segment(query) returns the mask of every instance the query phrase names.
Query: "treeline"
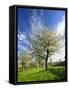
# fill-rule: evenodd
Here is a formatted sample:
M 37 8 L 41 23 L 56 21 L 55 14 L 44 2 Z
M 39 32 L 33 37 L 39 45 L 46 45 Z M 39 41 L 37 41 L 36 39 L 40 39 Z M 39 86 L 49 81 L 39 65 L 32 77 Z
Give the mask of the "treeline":
M 43 60 L 40 58 L 32 58 L 32 55 L 29 53 L 25 51 L 23 52 L 21 52 L 18 57 L 18 68 L 23 70 L 26 69 L 36 67 L 36 68 L 39 67 L 44 67 L 44 60 Z
M 36 58 L 32 58 L 32 55 L 30 53 L 26 52 L 21 52 L 18 57 L 18 62 L 19 60 L 18 65 L 18 69 L 24 70 L 27 69 L 35 67 L 36 68 L 40 67 L 45 68 L 45 60 L 40 58 L 34 57 Z M 61 61 L 61 60 L 58 62 L 51 62 L 54 60 L 50 59 L 49 58 L 49 62 L 48 65 L 53 66 L 64 66 L 65 65 L 65 61 Z
M 65 61 L 59 61 L 61 62 L 57 62 L 53 63 L 53 66 L 65 66 Z

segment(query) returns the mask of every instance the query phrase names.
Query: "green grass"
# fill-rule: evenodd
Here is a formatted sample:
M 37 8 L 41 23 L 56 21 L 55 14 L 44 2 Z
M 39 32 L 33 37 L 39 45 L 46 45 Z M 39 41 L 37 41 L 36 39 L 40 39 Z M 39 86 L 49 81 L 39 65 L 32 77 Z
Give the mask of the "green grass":
M 21 82 L 35 81 L 49 80 L 64 80 L 65 78 L 65 68 L 62 66 L 58 66 L 56 67 L 49 67 L 47 71 L 45 69 L 41 68 L 35 68 L 24 70 L 25 71 L 18 70 L 18 80 L 16 81 Z

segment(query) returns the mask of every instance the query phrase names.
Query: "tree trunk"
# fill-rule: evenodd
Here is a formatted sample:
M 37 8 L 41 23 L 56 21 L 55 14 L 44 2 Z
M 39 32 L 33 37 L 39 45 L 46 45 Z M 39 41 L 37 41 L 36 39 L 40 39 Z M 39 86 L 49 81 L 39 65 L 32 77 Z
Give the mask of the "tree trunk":
M 45 65 L 46 71 L 48 67 L 47 66 L 48 57 L 49 55 L 48 56 L 49 52 L 47 49 L 47 53 L 45 61 Z
M 45 61 L 45 67 L 47 71 L 47 66 L 48 56 Z
M 24 68 L 24 63 L 22 61 L 22 71 Z

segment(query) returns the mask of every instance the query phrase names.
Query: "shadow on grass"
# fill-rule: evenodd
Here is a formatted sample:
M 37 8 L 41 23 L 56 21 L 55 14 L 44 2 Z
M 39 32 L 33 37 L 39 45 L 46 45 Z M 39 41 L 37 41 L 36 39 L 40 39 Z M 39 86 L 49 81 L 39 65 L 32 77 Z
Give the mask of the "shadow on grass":
M 32 73 L 27 76 L 33 76 L 34 75 L 34 76 L 40 75 L 40 74 L 45 74 L 45 75 L 43 75 L 43 76 L 48 77 L 49 76 L 50 77 L 50 75 L 53 75 L 53 78 L 54 80 L 64 80 L 65 79 L 65 71 L 64 68 L 61 68 L 61 67 L 56 67 L 57 68 L 53 67 L 53 68 L 48 68 L 47 72 L 45 69 L 34 73 Z M 41 75 L 42 76 L 42 75 Z M 51 78 L 50 79 L 51 79 Z
M 65 78 L 65 72 L 64 68 L 61 68 L 57 66 L 57 68 L 53 67 L 55 68 L 49 68 L 48 71 L 52 74 L 56 76 L 53 78 L 58 79 L 64 80 Z

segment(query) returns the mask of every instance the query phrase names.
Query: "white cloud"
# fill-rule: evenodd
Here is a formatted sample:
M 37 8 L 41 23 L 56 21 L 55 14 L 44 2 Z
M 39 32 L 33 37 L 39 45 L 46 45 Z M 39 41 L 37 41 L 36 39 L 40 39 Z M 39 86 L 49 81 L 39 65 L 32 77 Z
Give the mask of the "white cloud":
M 65 16 L 63 16 L 61 21 L 57 24 L 56 29 L 57 33 L 59 33 L 62 37 L 64 35 L 65 31 Z
M 32 52 L 28 50 L 28 48 L 20 44 L 19 46 L 20 48 L 19 53 L 23 51 L 25 51 L 29 53 L 30 53 Z
M 62 62 L 63 60 L 64 62 L 65 52 L 65 39 L 64 38 L 60 40 L 61 44 L 61 47 L 59 51 L 53 55 L 51 57 L 53 61 L 53 62 L 58 61 L 59 61 L 60 58 Z M 56 29 L 58 35 L 59 34 L 64 37 L 65 33 L 65 17 L 63 16 L 61 21 L 56 25 Z
M 26 51 L 28 51 L 28 49 L 24 46 L 22 46 L 22 49 Z
M 65 55 L 65 46 L 63 46 L 59 51 L 50 57 L 51 59 L 52 57 L 52 62 L 53 62 L 60 61 L 58 60 L 64 61 Z
M 24 40 L 26 38 L 24 34 L 20 32 L 18 34 L 18 39 L 20 40 Z
M 39 16 L 37 14 L 37 10 L 34 9 L 32 13 L 32 16 L 30 16 L 30 22 L 32 33 L 37 33 L 37 30 L 42 29 L 44 26 L 43 14 L 43 10 L 40 11 Z

